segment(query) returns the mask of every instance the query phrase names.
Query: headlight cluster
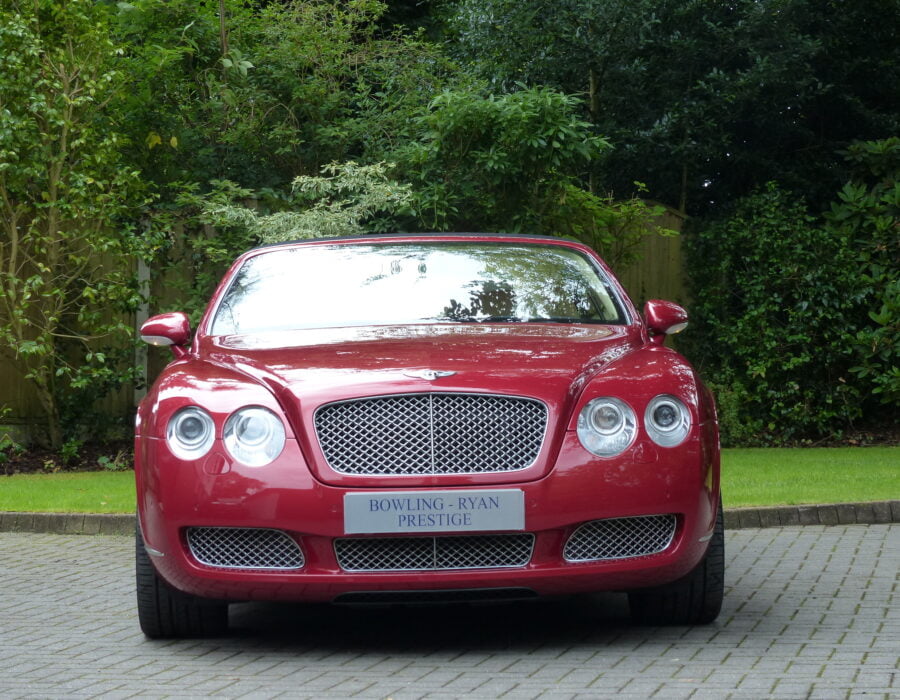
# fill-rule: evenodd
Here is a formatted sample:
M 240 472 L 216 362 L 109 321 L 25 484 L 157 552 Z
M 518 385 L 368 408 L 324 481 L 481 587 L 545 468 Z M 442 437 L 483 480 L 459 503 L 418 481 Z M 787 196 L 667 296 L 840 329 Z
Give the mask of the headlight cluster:
M 285 442 L 285 432 L 281 420 L 270 411 L 264 408 L 253 407 L 242 409 L 231 415 L 225 423 L 223 436 L 226 448 L 230 454 L 238 460 L 250 466 L 262 466 L 271 462 L 280 454 Z
M 207 453 L 213 444 L 215 433 L 214 423 L 210 415 L 202 409 L 195 407 L 187 407 L 175 413 L 169 421 L 166 432 L 167 444 L 174 455 L 182 459 L 189 460 L 197 459 Z
M 592 400 L 586 405 L 579 416 L 577 426 L 577 433 L 582 444 L 589 451 L 599 456 L 609 457 L 621 453 L 633 442 L 637 429 L 635 414 L 627 404 L 616 398 L 605 397 Z
M 260 407 L 245 407 L 235 412 L 226 420 L 223 433 L 223 441 L 227 450 L 233 458 L 249 466 L 264 466 L 278 457 L 285 445 L 285 432 L 283 422 L 270 410 Z M 205 455 L 211 449 L 215 436 L 215 425 L 209 413 L 198 407 L 191 406 L 178 411 L 170 418 L 166 432 L 166 442 L 174 455 L 184 460 L 195 460 Z
M 690 414 L 682 402 L 673 396 L 667 395 L 659 395 L 649 403 L 645 412 L 645 427 L 652 440 L 661 446 L 670 447 L 678 445 L 686 438 L 691 426 Z
M 609 397 L 602 397 L 591 400 L 580 413 L 577 423 L 577 434 L 582 445 L 593 454 L 603 457 L 610 457 L 620 454 L 632 444 L 637 434 L 637 418 L 630 406 L 620 399 Z M 671 395 L 659 395 L 649 402 L 644 415 L 644 425 L 648 435 L 657 444 L 664 447 L 673 447 L 684 441 L 689 432 L 691 425 L 690 413 L 682 401 Z

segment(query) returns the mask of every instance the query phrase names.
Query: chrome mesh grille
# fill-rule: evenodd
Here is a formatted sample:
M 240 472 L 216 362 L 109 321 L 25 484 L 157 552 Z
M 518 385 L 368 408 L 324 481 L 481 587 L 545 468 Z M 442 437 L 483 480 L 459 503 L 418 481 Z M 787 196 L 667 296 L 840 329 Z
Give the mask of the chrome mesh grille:
M 396 538 L 343 538 L 334 540 L 335 553 L 340 567 L 347 571 L 395 571 L 522 567 L 530 561 L 534 543 L 534 535 L 530 533 L 517 534 Z
M 535 399 L 492 395 L 435 393 L 390 396 L 333 403 L 320 407 L 315 414 L 315 426 L 320 446 L 330 467 L 340 473 L 358 475 L 386 475 L 455 474 L 501 472 L 525 469 L 536 460 L 542 444 L 547 422 L 547 407 Z
M 204 565 L 221 568 L 246 569 L 298 569 L 304 566 L 304 556 L 298 544 L 284 532 L 278 530 L 258 528 L 237 528 L 195 527 L 187 530 L 187 540 L 192 554 L 197 561 Z
M 676 519 L 674 515 L 647 516 L 598 520 L 582 524 L 569 538 L 564 549 L 564 557 L 567 561 L 576 562 L 617 559 L 650 555 L 663 551 L 670 545 L 674 536 Z

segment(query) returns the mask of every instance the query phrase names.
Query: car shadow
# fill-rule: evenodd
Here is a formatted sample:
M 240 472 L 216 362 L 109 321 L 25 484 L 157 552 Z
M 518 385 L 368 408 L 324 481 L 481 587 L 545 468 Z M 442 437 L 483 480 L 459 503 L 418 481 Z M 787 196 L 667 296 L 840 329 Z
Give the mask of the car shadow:
M 563 599 L 505 603 L 375 607 L 367 606 L 311 605 L 252 603 L 232 605 L 230 612 L 231 639 L 253 641 L 253 646 L 312 647 L 319 652 L 357 650 L 393 652 L 460 649 L 467 650 L 529 649 L 551 644 L 571 644 L 589 638 L 596 643 L 598 636 L 614 639 L 630 627 L 627 599 L 624 594 L 605 593 Z

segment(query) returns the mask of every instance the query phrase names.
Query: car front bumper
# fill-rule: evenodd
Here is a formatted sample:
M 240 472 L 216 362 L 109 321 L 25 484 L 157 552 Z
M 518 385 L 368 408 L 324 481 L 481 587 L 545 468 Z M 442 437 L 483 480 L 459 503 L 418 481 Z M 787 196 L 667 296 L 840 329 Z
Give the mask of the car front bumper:
M 450 591 L 480 589 L 527 589 L 539 595 L 561 595 L 607 590 L 627 590 L 663 584 L 684 576 L 702 560 L 715 522 L 718 493 L 718 466 L 695 440 L 667 450 L 640 441 L 617 459 L 596 459 L 584 451 L 573 433 L 567 433 L 552 469 L 534 481 L 516 482 L 514 473 L 501 488 L 523 491 L 526 533 L 534 534 L 533 549 L 526 563 L 513 566 L 408 570 L 350 571 L 340 565 L 335 549 L 335 539 L 368 537 L 344 533 L 344 493 L 423 490 L 423 483 L 404 479 L 393 489 L 359 487 L 351 489 L 323 484 L 313 477 L 295 440 L 289 440 L 278 460 L 263 468 L 253 468 L 231 461 L 218 441 L 207 457 L 188 463 L 171 456 L 161 439 L 139 438 L 136 449 L 138 508 L 143 537 L 158 573 L 175 588 L 201 597 L 226 600 L 332 601 L 347 594 L 384 592 Z M 303 565 L 291 570 L 209 566 L 196 559 L 186 536 L 191 528 L 260 528 L 284 532 L 302 551 Z M 565 544 L 580 525 L 599 520 L 674 515 L 674 528 L 670 543 L 655 554 L 570 562 L 564 555 Z M 405 538 L 458 537 L 505 533 L 429 533 L 396 535 Z M 483 489 L 475 476 L 458 492 L 467 494 Z M 382 540 L 392 535 L 372 535 Z

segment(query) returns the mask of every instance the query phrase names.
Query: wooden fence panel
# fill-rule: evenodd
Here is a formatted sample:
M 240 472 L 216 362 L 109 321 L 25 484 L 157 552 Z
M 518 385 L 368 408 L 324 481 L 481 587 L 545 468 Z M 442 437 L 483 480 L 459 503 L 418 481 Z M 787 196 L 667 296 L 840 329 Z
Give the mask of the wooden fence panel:
M 631 298 L 639 309 L 647 299 L 664 299 L 685 305 L 688 301 L 682 253 L 682 240 L 680 235 L 671 236 L 649 235 L 642 240 L 637 261 L 624 269 L 614 270 Z M 683 224 L 683 218 L 676 212 L 670 211 L 663 215 L 660 224 L 665 228 L 680 232 Z

